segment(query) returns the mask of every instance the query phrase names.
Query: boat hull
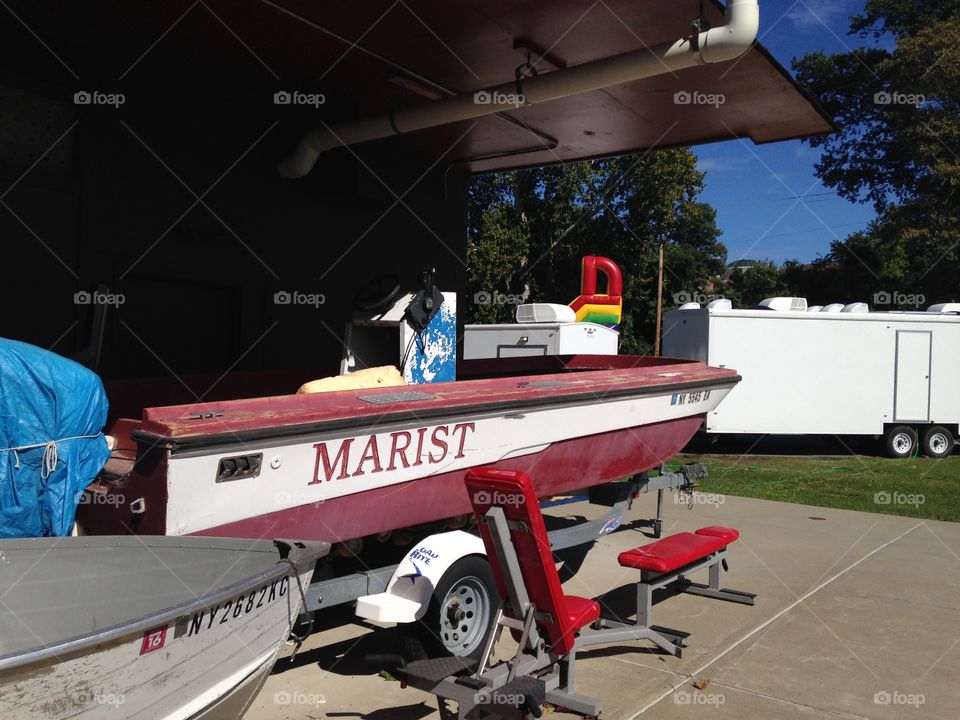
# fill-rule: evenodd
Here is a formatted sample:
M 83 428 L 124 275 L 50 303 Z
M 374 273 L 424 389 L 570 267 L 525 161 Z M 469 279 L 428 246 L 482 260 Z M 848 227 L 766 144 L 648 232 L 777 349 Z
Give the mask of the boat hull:
M 139 430 L 133 433 L 140 445 L 135 469 L 126 481 L 77 513 L 84 530 L 90 534 L 133 533 L 260 538 L 278 535 L 331 542 L 340 542 L 471 513 L 462 477 L 469 468 L 488 466 L 527 471 L 534 479 L 539 497 L 561 494 L 640 473 L 663 462 L 679 452 L 739 379 L 734 372 L 695 362 L 653 358 L 579 356 L 565 362 L 564 371 L 534 372 L 426 386 L 343 391 L 314 396 L 293 396 L 224 403 L 206 415 L 185 407 L 149 409 Z
M 189 720 L 236 720 L 242 717 L 253 703 L 272 671 L 276 658 L 271 658 L 268 662 L 264 663 L 239 684 L 230 692 Z
M 472 512 L 463 481 L 467 468 L 393 485 L 382 485 L 366 491 L 338 497 L 334 500 L 303 504 L 255 515 L 200 530 L 202 534 L 229 537 L 264 537 L 282 527 L 284 534 L 304 539 L 338 542 Z M 484 464 L 488 466 L 527 472 L 534 478 L 538 497 L 546 497 L 570 492 L 592 485 L 628 477 L 656 466 L 674 456 L 689 440 L 701 425 L 702 416 L 694 416 L 553 443 L 538 452 Z
M 0 657 L 0 706 L 3 717 L 20 717 L 41 720 L 96 720 L 119 717 L 141 720 L 236 720 L 245 712 L 268 675 L 301 608 L 301 591 L 309 585 L 315 563 L 323 553 L 297 560 L 295 566 L 272 561 L 264 571 L 173 607 L 88 636 L 69 638 Z M 21 615 L 10 612 L 4 621 L 38 623 L 49 605 L 59 605 L 59 596 L 41 591 L 51 583 L 71 584 L 65 577 L 45 579 L 39 577 L 27 589 L 16 583 L 6 599 L 25 608 L 26 593 L 32 593 L 33 610 L 20 609 Z M 132 612 L 143 593 L 164 593 L 164 583 L 176 583 L 176 577 L 157 578 L 153 587 L 140 572 L 138 587 L 117 586 L 115 578 L 124 561 L 120 559 L 105 562 L 112 579 L 104 578 L 104 593 L 127 596 Z M 59 538 L 51 553 L 70 551 L 74 541 L 92 545 L 85 552 L 103 552 L 102 539 Z M 182 553 L 214 553 L 212 546 L 224 541 L 180 539 Z M 151 546 L 127 547 L 124 553 L 139 553 L 149 563 L 151 550 L 168 558 L 169 547 L 155 549 Z M 223 554 L 225 575 L 231 562 L 240 562 L 243 547 Z M 124 571 L 134 585 L 132 561 Z M 62 607 L 62 612 L 83 612 L 83 607 Z M 9 558 L 20 548 L 0 548 Z M 29 584 L 35 568 L 21 581 Z M 44 557 L 37 565 L 43 575 Z M 91 599 L 81 595 L 76 602 Z

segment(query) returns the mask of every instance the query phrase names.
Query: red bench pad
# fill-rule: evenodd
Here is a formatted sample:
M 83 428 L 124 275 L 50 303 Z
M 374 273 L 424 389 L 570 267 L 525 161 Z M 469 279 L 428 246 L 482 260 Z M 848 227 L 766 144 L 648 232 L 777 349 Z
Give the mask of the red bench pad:
M 591 624 L 600 617 L 601 607 L 595 600 L 574 596 L 568 595 L 564 597 L 564 603 L 568 621 L 572 627 L 579 629 Z
M 699 535 L 723 538 L 728 544 L 737 540 L 740 536 L 739 531 L 733 528 L 722 526 L 709 526 L 695 530 L 695 534 Z
M 724 538 L 686 532 L 673 535 L 649 544 L 623 552 L 618 557 L 619 565 L 661 573 L 669 572 L 707 556 L 725 547 L 729 542 Z

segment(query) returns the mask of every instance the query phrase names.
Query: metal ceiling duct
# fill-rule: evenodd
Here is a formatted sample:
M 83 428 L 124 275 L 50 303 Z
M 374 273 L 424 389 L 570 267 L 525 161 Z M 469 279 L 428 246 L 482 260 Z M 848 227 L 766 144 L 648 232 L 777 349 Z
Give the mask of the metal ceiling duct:
M 480 117 L 681 70 L 703 64 L 724 62 L 737 58 L 752 46 L 759 30 L 759 8 L 757 0 L 728 0 L 724 25 L 696 33 L 678 40 L 516 81 L 508 82 L 470 94 L 460 95 L 370 118 L 347 122 L 328 128 L 317 128 L 305 133 L 294 153 L 279 164 L 279 173 L 286 178 L 299 178 L 310 172 L 322 152 L 345 145 L 350 145 Z

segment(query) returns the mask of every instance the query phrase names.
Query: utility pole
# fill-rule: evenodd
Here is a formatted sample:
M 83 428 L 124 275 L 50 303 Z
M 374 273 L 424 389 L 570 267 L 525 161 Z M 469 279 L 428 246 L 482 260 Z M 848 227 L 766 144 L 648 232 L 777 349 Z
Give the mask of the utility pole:
M 656 330 L 654 356 L 660 356 L 661 336 L 662 299 L 663 287 L 664 251 L 662 243 L 659 247 L 658 276 L 657 303 L 656 308 Z

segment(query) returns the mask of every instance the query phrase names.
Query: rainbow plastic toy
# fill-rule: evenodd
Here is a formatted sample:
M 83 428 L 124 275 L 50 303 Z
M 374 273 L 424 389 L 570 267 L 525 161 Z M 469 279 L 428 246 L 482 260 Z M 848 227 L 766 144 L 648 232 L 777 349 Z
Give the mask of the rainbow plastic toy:
M 618 331 L 622 313 L 622 274 L 616 263 L 609 258 L 597 256 L 585 256 L 582 261 L 581 282 L 581 294 L 568 305 L 576 312 L 576 321 L 581 322 L 590 322 L 607 326 Z M 606 293 L 597 293 L 598 273 L 602 273 L 606 280 Z

